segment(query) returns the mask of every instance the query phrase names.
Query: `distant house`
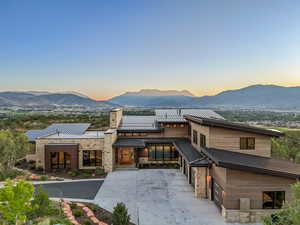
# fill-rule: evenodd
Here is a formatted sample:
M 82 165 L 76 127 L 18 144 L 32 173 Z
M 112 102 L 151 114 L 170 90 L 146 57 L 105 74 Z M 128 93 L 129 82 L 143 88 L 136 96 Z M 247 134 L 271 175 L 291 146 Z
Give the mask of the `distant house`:
M 258 222 L 263 215 L 269 214 L 282 207 L 283 202 L 292 198 L 290 186 L 300 178 L 300 166 L 289 162 L 271 158 L 271 138 L 278 138 L 284 134 L 276 130 L 264 129 L 227 121 L 220 115 L 210 110 L 192 109 L 182 109 L 156 110 L 154 116 L 123 116 L 122 109 L 115 109 L 110 112 L 110 129 L 105 131 L 89 131 L 89 124 L 54 124 L 43 130 L 28 131 L 29 140 L 36 143 L 36 152 L 35 157 L 37 166 L 43 167 L 46 171 L 65 169 L 91 169 L 102 166 L 108 173 L 119 168 L 139 168 L 146 164 L 162 164 L 167 163 L 178 164 L 180 169 L 194 189 L 196 197 L 209 199 L 214 202 L 221 212 L 225 220 L 229 222 Z

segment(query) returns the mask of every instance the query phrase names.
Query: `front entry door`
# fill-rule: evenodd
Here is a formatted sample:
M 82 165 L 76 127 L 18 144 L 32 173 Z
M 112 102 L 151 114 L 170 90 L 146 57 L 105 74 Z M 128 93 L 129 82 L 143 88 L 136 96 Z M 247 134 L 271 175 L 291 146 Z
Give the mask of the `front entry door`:
M 133 149 L 129 148 L 126 148 L 122 149 L 119 151 L 120 155 L 120 164 L 133 164 Z

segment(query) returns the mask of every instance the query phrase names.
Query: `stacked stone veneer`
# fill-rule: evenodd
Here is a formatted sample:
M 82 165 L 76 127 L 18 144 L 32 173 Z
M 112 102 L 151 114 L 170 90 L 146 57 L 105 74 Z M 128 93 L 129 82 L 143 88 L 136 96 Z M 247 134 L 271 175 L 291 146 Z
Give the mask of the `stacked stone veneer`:
M 68 139 L 66 138 L 41 138 L 36 141 L 36 163 L 37 167 L 41 167 L 45 169 L 45 145 L 50 144 L 67 144 L 65 143 L 74 144 L 79 144 L 79 150 L 78 154 L 79 162 L 79 169 L 93 169 L 96 167 L 83 167 L 82 162 L 83 155 L 83 151 L 95 150 L 104 152 L 104 138 L 73 138 Z M 102 155 L 103 163 L 105 160 L 105 154 Z

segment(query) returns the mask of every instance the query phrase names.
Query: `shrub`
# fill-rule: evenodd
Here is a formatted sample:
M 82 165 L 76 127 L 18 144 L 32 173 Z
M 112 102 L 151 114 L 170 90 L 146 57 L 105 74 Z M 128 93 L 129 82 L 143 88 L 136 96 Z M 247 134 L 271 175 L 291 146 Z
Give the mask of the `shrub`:
M 92 223 L 89 219 L 85 219 L 83 222 L 84 225 L 92 225 Z
M 46 175 L 43 175 L 43 177 L 42 175 L 40 179 L 43 181 L 46 181 L 50 178 Z
M 47 216 L 52 213 L 54 209 L 51 204 L 51 202 L 48 195 L 44 190 L 42 185 L 39 185 L 37 191 L 38 192 L 34 195 L 34 199 L 31 202 L 32 207 L 33 205 L 33 211 L 30 217 L 32 218 L 36 218 L 40 217 Z
M 39 172 L 40 172 L 44 171 L 43 167 L 39 166 L 38 167 L 37 166 L 35 170 Z
M 71 210 L 72 209 L 76 209 L 77 208 L 77 204 L 72 202 L 70 205 Z
M 73 214 L 75 217 L 79 217 L 83 216 L 83 212 L 80 210 L 74 210 Z
M 99 167 L 97 167 L 95 171 L 95 174 L 100 176 L 105 175 L 105 173 L 104 169 L 103 169 Z
M 90 209 L 95 212 L 96 211 L 101 208 L 97 205 L 96 205 L 93 204 L 89 206 Z
M 19 176 L 25 175 L 24 174 L 24 172 L 17 170 L 12 169 L 8 169 L 8 170 L 1 171 L 0 174 L 0 181 L 3 181 L 7 179 L 13 179 Z
M 112 224 L 115 225 L 129 225 L 130 221 L 130 214 L 129 216 L 128 211 L 124 203 L 117 203 L 117 204 L 114 208 L 114 210 L 112 216 Z
M 60 219 L 55 218 L 57 219 L 51 219 L 50 221 L 50 225 L 62 224 L 65 225 L 73 225 L 68 219 L 64 218 L 58 218 Z

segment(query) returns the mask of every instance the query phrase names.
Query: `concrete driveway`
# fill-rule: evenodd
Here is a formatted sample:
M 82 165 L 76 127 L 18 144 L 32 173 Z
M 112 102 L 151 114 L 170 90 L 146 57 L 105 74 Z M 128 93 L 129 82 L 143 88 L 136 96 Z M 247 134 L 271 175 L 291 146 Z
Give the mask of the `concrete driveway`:
M 227 224 L 223 220 L 216 206 L 211 201 L 203 199 L 197 199 L 194 195 L 192 188 L 187 182 L 186 178 L 178 170 L 156 169 L 144 169 L 146 170 L 126 171 L 117 171 L 109 174 L 101 188 L 97 194 L 94 201 L 102 207 L 110 211 L 112 211 L 117 202 L 124 202 L 128 208 L 133 222 L 139 225 L 223 225 Z

